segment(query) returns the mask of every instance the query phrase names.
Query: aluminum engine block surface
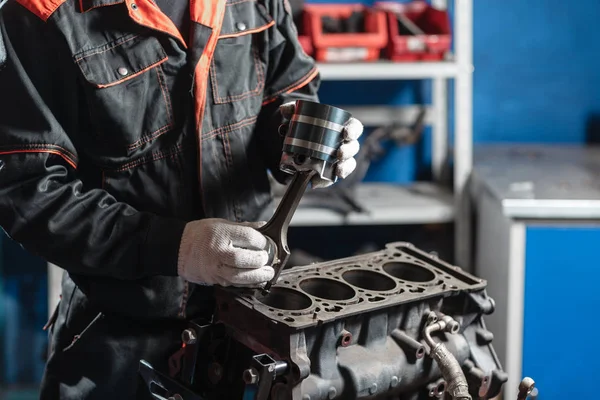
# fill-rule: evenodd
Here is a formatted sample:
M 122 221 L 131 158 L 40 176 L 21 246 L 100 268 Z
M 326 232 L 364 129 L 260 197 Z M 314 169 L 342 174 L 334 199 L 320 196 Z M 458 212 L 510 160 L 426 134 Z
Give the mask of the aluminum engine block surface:
M 390 243 L 382 251 L 345 259 L 285 270 L 266 296 L 259 290 L 223 288 L 217 290 L 217 321 L 225 326 L 231 336 L 257 354 L 267 354 L 274 359 L 287 362 L 288 371 L 274 381 L 270 393 L 270 399 L 417 399 L 443 396 L 445 385 L 440 368 L 428 355 L 430 349 L 424 340 L 423 331 L 432 314 L 451 317 L 461 325 L 457 332 L 439 332 L 435 336 L 454 356 L 467 377 L 473 398 L 490 398 L 497 395 L 506 379 L 491 344 L 493 336 L 485 327 L 482 316 L 493 312 L 494 303 L 485 293 L 486 282 L 405 243 Z

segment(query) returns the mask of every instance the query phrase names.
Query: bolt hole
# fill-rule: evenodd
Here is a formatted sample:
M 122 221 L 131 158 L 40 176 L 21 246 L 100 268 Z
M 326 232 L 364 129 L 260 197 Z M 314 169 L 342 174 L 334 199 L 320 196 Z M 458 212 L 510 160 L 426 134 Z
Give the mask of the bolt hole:
M 330 276 L 334 275 L 330 272 L 327 272 L 326 275 Z
M 367 297 L 371 297 L 373 295 L 369 293 L 366 293 L 366 294 Z
M 285 284 L 290 284 L 290 282 L 288 281 L 284 281 Z
M 322 305 L 326 307 L 330 305 L 327 303 L 322 303 Z
M 283 317 L 285 315 L 283 313 L 279 313 L 277 314 L 279 317 Z
M 351 342 L 352 338 L 352 336 L 350 333 L 347 333 L 343 334 L 341 343 L 343 347 L 344 347 L 348 346 Z
M 295 319 L 291 317 L 288 317 L 284 318 L 284 321 L 289 322 L 294 322 L 295 320 Z
M 441 382 L 437 387 L 436 389 L 437 391 L 440 395 L 444 393 L 446 389 L 446 385 L 445 382 Z

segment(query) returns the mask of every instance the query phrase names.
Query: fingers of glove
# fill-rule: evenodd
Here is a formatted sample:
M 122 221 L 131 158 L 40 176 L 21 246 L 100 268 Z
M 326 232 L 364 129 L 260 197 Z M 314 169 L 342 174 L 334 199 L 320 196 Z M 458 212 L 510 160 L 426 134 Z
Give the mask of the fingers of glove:
M 292 115 L 294 114 L 295 108 L 295 103 L 296 102 L 293 101 L 282 104 L 279 108 L 280 112 L 285 119 L 287 120 L 291 119 Z
M 311 185 L 312 189 L 319 189 L 328 187 L 332 185 L 334 181 L 327 180 L 320 178 L 317 174 L 311 181 Z
M 220 270 L 220 278 L 230 284 L 236 286 L 242 285 L 245 286 L 258 285 L 269 281 L 274 278 L 275 270 L 271 267 L 267 266 L 256 269 L 242 269 L 223 266 Z
M 235 267 L 239 269 L 257 269 L 267 265 L 268 259 L 269 259 L 268 254 L 265 250 L 254 250 L 232 247 L 221 254 L 219 258 L 222 263 L 230 267 Z
M 267 238 L 254 228 L 243 224 L 231 224 L 229 234 L 231 243 L 233 243 L 233 246 L 242 249 L 246 249 L 263 250 L 267 248 Z
M 350 175 L 355 169 L 357 164 L 355 159 L 353 158 L 349 158 L 349 159 L 342 161 L 338 162 L 336 166 L 336 174 L 339 178 L 343 179 Z
M 364 128 L 363 124 L 355 118 L 351 118 L 347 123 L 344 129 L 344 136 L 345 140 L 356 140 L 362 135 Z
M 355 156 L 359 152 L 360 146 L 359 142 L 356 140 L 352 140 L 348 142 L 341 145 L 338 151 L 338 159 L 342 161 L 349 159 Z

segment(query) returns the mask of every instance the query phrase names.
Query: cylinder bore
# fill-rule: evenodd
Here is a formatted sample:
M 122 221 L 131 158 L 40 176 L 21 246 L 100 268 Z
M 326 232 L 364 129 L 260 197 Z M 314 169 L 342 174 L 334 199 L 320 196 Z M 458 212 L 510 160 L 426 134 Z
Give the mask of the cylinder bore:
M 308 308 L 312 305 L 312 300 L 304 294 L 292 289 L 275 287 L 271 289 L 267 295 L 263 296 L 257 296 L 257 300 L 270 307 L 285 310 L 302 310 Z
M 355 295 L 355 291 L 348 285 L 334 280 L 322 278 L 311 278 L 303 281 L 299 284 L 300 288 L 307 293 L 318 298 L 330 300 L 347 300 L 353 298 Z
M 390 278 L 379 273 L 367 270 L 360 270 L 356 269 L 354 270 L 350 270 L 343 273 L 342 277 L 347 283 L 363 289 L 375 291 L 388 291 L 393 289 L 396 287 L 396 283 Z
M 411 263 L 403 262 L 391 262 L 386 264 L 382 267 L 385 272 L 394 277 L 402 280 L 414 282 L 427 282 L 432 280 L 435 278 L 435 274 L 431 271 L 427 269 Z

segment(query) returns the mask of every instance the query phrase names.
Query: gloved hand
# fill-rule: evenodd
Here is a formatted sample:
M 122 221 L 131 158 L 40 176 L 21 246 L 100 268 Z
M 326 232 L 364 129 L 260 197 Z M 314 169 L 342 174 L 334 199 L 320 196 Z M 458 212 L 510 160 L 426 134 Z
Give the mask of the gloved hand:
M 199 284 L 210 285 L 256 287 L 271 280 L 274 276 L 274 268 L 266 265 L 268 261 L 267 246 L 267 238 L 256 230 L 265 223 L 234 223 L 226 220 L 213 218 L 189 222 L 184 229 L 179 250 L 178 271 L 179 275 L 190 282 Z
M 364 127 L 360 121 L 352 117 L 347 123 L 343 132 L 343 138 L 344 142 L 340 147 L 338 154 L 338 162 L 335 166 L 334 174 L 339 178 L 343 179 L 350 175 L 356 168 L 356 161 L 354 157 L 359 151 L 360 147 L 358 139 L 362 135 Z M 290 120 L 294 113 L 295 109 L 295 102 L 288 102 L 280 106 L 280 111 L 286 123 Z M 331 185 L 334 183 L 316 176 L 311 183 L 313 188 L 323 188 Z

